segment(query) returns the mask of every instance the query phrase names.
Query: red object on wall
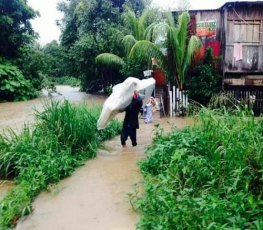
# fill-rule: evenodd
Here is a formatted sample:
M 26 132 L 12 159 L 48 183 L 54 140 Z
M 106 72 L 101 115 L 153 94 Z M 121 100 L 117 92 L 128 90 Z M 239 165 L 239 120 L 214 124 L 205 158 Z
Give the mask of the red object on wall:
M 208 41 L 206 45 L 206 48 L 211 47 L 213 51 L 213 55 L 216 57 L 219 57 L 220 55 L 220 45 L 221 45 L 219 41 L 215 40 L 210 40 L 212 41 Z
M 210 40 L 203 44 L 199 50 L 200 51 L 197 51 L 194 57 L 194 64 L 198 64 L 200 60 L 204 58 L 205 57 L 205 53 L 206 49 L 210 47 L 212 49 L 212 53 L 214 57 L 218 58 L 220 55 L 220 49 L 221 43 L 219 41 L 215 40 Z
M 166 81 L 164 72 L 160 69 L 158 68 L 156 68 L 153 73 L 154 78 L 156 81 L 156 86 L 164 86 L 166 85 Z

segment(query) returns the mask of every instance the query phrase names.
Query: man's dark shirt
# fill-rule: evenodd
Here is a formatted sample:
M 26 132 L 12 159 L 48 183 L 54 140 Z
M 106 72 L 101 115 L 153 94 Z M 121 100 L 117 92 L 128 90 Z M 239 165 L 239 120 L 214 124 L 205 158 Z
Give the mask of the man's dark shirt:
M 139 128 L 139 124 L 138 115 L 142 106 L 142 99 L 138 96 L 135 100 L 134 97 L 131 103 L 125 110 L 126 112 L 124 120 L 123 126 L 128 127 L 134 128 L 137 129 Z

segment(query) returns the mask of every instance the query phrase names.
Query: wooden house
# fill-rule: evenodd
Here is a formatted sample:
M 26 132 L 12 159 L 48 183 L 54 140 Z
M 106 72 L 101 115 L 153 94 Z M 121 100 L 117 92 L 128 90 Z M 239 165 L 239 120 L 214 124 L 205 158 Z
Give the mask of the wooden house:
M 246 86 L 263 87 L 263 1 L 256 1 L 254 2 L 228 2 L 218 9 L 212 10 L 194 10 L 190 11 L 191 19 L 191 33 L 195 34 L 201 38 L 205 48 L 210 46 L 214 50 L 214 55 L 221 58 L 221 69 L 223 77 L 223 88 L 230 88 L 236 86 Z
M 263 1 L 245 2 L 228 2 L 218 9 L 210 10 L 193 10 L 189 11 L 191 18 L 190 29 L 190 33 L 199 36 L 205 48 L 210 47 L 213 49 L 214 56 L 218 57 L 220 61 L 220 69 L 223 77 L 222 88 L 225 92 L 229 93 L 237 99 L 249 102 L 252 97 L 254 105 L 254 110 L 257 114 L 263 111 Z
M 199 57 L 204 56 L 206 48 L 211 47 L 213 51 L 213 55 L 218 58 L 218 69 L 221 73 L 223 78 L 222 83 L 222 88 L 226 93 L 231 95 L 239 101 L 244 101 L 250 103 L 252 99 L 254 111 L 258 114 L 263 111 L 263 1 L 243 2 L 236 1 L 226 3 L 218 9 L 194 10 L 190 10 L 189 13 L 191 18 L 189 28 L 189 35 L 196 35 L 202 40 L 203 46 L 202 50 L 198 54 Z M 164 79 L 164 75 L 155 70 L 153 74 L 156 79 Z M 158 81 L 163 86 L 163 81 Z M 176 15 L 178 12 L 174 12 Z

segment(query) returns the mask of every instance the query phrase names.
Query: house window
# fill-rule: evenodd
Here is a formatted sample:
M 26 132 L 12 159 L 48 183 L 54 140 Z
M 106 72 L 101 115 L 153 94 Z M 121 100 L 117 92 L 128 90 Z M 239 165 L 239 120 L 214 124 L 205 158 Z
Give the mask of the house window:
M 260 21 L 258 20 L 254 20 L 238 21 L 234 20 L 236 21 L 229 21 L 229 30 L 228 30 L 232 35 L 230 39 L 232 43 L 238 42 L 245 43 L 259 43 L 260 41 Z

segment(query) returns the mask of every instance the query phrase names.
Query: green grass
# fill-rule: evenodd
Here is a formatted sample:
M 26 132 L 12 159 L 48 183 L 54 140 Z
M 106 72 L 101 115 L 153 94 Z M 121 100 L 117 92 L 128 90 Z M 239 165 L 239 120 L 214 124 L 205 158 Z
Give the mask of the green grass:
M 90 108 L 84 105 L 80 106 L 74 106 L 66 101 L 64 103 L 54 102 L 45 106 L 44 112 L 40 113 L 36 113 L 36 122 L 34 128 L 25 127 L 20 135 L 10 130 L 7 136 L 0 135 L 0 178 L 4 178 L 15 179 L 16 185 L 12 191 L 8 193 L 6 197 L 0 201 L 0 229 L 6 229 L 14 226 L 18 218 L 31 212 L 32 211 L 31 204 L 34 198 L 43 190 L 47 188 L 49 184 L 56 183 L 63 178 L 72 174 L 73 171 L 87 160 L 96 156 L 96 152 L 101 142 L 119 133 L 121 127 L 119 122 L 113 121 L 106 129 L 99 131 L 96 128 L 96 123 L 100 113 L 101 108 Z
M 67 77 L 52 78 L 50 79 L 52 83 L 53 82 L 56 85 L 69 85 L 73 87 L 80 87 L 81 85 L 81 80 L 78 79 L 73 77 L 65 76 Z
M 197 122 L 195 126 L 173 131 L 168 135 L 158 134 L 149 148 L 145 159 L 139 162 L 140 168 L 143 175 L 144 194 L 133 198 L 133 205 L 142 217 L 136 228 L 141 229 L 263 229 L 263 123 L 262 119 L 256 122 L 252 116 L 246 116 L 241 112 L 236 116 L 209 110 L 202 109 L 197 118 Z

